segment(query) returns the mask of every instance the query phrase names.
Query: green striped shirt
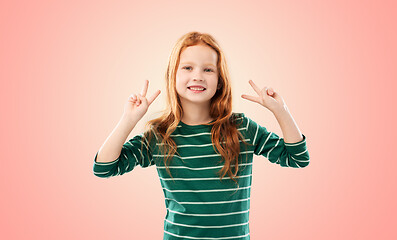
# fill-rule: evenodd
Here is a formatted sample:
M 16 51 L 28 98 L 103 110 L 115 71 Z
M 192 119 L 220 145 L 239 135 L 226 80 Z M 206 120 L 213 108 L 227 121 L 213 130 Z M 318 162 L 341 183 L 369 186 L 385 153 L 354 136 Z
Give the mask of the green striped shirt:
M 172 180 L 165 168 L 163 160 L 164 155 L 159 154 L 160 141 L 157 137 L 149 142 L 143 140 L 143 134 L 136 135 L 123 145 L 120 156 L 112 162 L 102 163 L 96 161 L 98 152 L 95 157 L 93 169 L 95 175 L 102 178 L 106 178 L 124 174 L 133 170 L 135 166 L 139 165 L 143 168 L 156 165 L 158 174 L 165 198 L 166 214 L 164 221 L 164 240 L 199 239 L 222 239 L 245 240 L 250 239 L 249 218 L 253 155 L 261 155 L 267 158 L 270 162 L 278 164 L 283 167 L 303 168 L 309 165 L 309 155 L 306 145 L 306 138 L 303 134 L 303 140 L 295 143 L 285 143 L 283 139 L 274 133 L 269 131 L 241 113 L 232 113 L 238 123 L 238 128 L 245 140 L 250 145 L 246 145 L 240 141 L 240 149 L 238 179 L 239 186 L 226 174 L 221 182 L 217 173 L 223 166 L 221 156 L 215 152 L 211 139 L 211 125 L 190 125 L 180 122 L 177 128 L 171 135 L 177 146 L 177 152 L 168 166 L 174 180 Z

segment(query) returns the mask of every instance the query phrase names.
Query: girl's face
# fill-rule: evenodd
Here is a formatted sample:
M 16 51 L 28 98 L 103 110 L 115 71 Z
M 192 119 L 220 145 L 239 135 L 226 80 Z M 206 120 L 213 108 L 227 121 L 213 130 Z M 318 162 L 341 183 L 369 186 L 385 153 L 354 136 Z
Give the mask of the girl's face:
M 181 52 L 179 65 L 177 69 L 176 78 L 176 90 L 183 106 L 191 106 L 192 103 L 209 105 L 211 99 L 215 94 L 217 89 L 218 81 L 217 59 L 218 57 L 216 51 L 207 45 L 199 44 L 200 45 L 191 46 L 186 48 Z

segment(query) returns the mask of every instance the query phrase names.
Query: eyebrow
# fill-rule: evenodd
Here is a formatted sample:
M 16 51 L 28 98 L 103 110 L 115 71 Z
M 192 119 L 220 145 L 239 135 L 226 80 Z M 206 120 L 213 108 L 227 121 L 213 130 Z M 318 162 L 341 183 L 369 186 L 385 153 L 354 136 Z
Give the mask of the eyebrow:
M 184 62 L 180 64 L 189 64 L 194 65 L 194 63 L 190 62 Z M 207 63 L 204 65 L 210 65 L 216 68 L 216 66 L 211 63 Z

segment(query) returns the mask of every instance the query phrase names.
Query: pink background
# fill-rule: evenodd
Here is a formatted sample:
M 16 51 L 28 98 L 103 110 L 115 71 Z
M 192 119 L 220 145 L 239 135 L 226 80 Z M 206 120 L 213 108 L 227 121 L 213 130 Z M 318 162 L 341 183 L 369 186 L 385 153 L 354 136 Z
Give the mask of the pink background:
M 306 135 L 311 164 L 305 169 L 284 168 L 269 162 L 266 158 L 255 156 L 254 163 L 250 218 L 251 239 L 396 239 L 396 157 L 392 147 L 396 147 L 396 50 L 396 1 L 230 1 L 181 1 L 69 1 L 4 1 L 0 2 L 1 156 L 1 205 L 0 239 L 162 239 L 165 210 L 164 198 L 155 167 L 145 168 L 138 167 L 126 175 L 103 179 L 94 176 L 92 169 L 94 156 L 120 119 L 125 101 L 131 93 L 139 92 L 146 78 L 150 81 L 148 95 L 159 89 L 163 90 L 145 116 L 131 133 L 130 138 L 143 130 L 144 122 L 154 117 L 164 107 L 165 93 L 164 73 L 171 48 L 178 38 L 189 31 L 209 32 L 218 40 L 226 55 L 232 79 L 234 111 L 243 113 L 282 137 L 278 122 L 269 110 L 239 97 L 242 93 L 255 94 L 248 83 L 250 78 L 260 87 L 270 86 L 282 95 L 302 133 Z

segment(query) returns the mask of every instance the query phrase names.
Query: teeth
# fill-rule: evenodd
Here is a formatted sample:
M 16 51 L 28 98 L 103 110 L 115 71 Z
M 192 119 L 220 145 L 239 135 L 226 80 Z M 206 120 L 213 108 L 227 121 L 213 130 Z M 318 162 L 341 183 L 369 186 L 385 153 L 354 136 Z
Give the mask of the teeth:
M 191 88 L 189 89 L 196 90 L 204 90 L 204 88 L 203 88 L 189 87 Z

